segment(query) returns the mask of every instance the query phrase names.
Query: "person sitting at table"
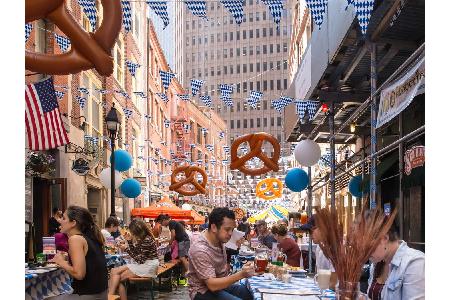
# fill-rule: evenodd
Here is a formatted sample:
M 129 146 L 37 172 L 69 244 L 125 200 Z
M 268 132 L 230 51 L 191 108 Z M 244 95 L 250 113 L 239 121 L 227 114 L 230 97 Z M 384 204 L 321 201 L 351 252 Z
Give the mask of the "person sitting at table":
M 277 225 L 283 224 L 285 225 L 287 229 L 289 228 L 289 221 L 285 218 L 283 218 L 278 221 L 277 220 Z M 295 241 L 297 241 L 297 237 L 293 232 L 288 230 L 288 231 L 287 233 L 287 237 L 288 237 L 294 240 Z
M 264 220 L 260 220 L 256 222 L 256 227 L 258 235 L 258 239 L 260 243 L 264 245 L 270 249 L 272 249 L 273 243 L 277 242 L 272 233 L 268 230 L 266 221 Z
M 59 233 L 60 231 L 60 221 L 62 217 L 62 213 L 56 206 L 52 211 L 53 215 L 52 216 L 49 220 L 48 225 L 48 231 L 50 236 L 54 236 L 55 233 Z
M 293 267 L 300 267 L 301 252 L 298 245 L 292 238 L 288 237 L 288 232 L 287 228 L 285 224 L 280 224 L 278 225 L 274 225 L 271 230 L 274 236 L 278 243 L 278 247 L 286 256 L 286 263 Z
M 72 284 L 73 294 L 64 294 L 51 299 L 107 299 L 108 276 L 105 257 L 103 250 L 104 238 L 89 211 L 85 208 L 77 206 L 69 206 L 60 220 L 61 227 L 61 232 L 68 235 L 69 253 L 71 259 L 71 263 L 66 261 L 65 257 L 61 252 L 57 253 L 51 261 L 57 264 L 68 273 L 73 279 Z
M 424 253 L 418 250 L 408 247 L 406 242 L 399 239 L 398 225 L 394 223 L 386 235 L 380 241 L 375 251 L 371 254 L 370 259 L 373 263 L 370 269 L 370 274 L 367 293 L 371 300 L 388 300 L 425 299 L 425 257 Z
M 333 265 L 329 259 L 325 256 L 319 244 L 322 239 L 322 237 L 320 229 L 316 227 L 315 222 L 315 215 L 312 215 L 308 222 L 300 227 L 301 230 L 309 232 L 313 243 L 317 244 L 315 251 L 316 271 L 320 269 L 331 270 L 330 289 L 334 289 L 336 285 L 337 281 L 337 275 Z
M 202 232 L 193 234 L 192 240 L 193 240 L 192 246 L 189 251 L 189 270 L 188 274 L 189 284 L 189 294 L 191 299 L 196 300 L 223 300 L 242 299 L 249 300 L 253 298 L 249 290 L 243 285 L 237 283 L 239 280 L 253 276 L 254 272 L 254 266 L 251 262 L 243 266 L 242 270 L 234 274 L 228 276 L 230 267 L 227 260 L 224 244 L 229 241 L 236 226 L 234 212 L 225 207 L 213 209 L 209 217 L 208 229 Z
M 111 237 L 113 237 L 112 234 L 113 233 L 118 231 L 119 226 L 119 222 L 117 218 L 112 216 L 108 217 L 105 223 L 105 228 L 101 230 L 101 232 L 106 240 Z
M 120 300 L 127 300 L 127 294 L 125 286 L 123 283 L 130 278 L 138 276 L 139 277 L 156 277 L 157 269 L 159 265 L 159 261 L 157 253 L 157 244 L 150 230 L 144 221 L 140 219 L 134 219 L 130 224 L 128 228 L 129 232 L 124 235 L 128 245 L 121 245 L 122 250 L 128 253 L 134 261 L 123 266 L 118 267 L 111 270 L 109 286 L 109 294 L 113 295 L 116 291 L 118 287 L 119 289 Z

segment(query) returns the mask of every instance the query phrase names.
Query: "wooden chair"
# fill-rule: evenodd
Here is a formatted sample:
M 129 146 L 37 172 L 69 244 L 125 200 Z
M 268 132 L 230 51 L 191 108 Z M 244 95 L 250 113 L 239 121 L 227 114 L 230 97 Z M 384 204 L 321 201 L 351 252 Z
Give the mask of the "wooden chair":
M 154 300 L 154 282 L 153 278 L 149 277 L 133 277 L 129 279 L 129 283 L 134 285 L 136 286 L 137 294 L 137 298 L 138 300 L 142 298 L 145 299 L 145 296 L 140 294 L 142 293 L 140 292 L 144 292 L 141 288 L 148 285 L 150 288 L 150 295 L 152 300 Z

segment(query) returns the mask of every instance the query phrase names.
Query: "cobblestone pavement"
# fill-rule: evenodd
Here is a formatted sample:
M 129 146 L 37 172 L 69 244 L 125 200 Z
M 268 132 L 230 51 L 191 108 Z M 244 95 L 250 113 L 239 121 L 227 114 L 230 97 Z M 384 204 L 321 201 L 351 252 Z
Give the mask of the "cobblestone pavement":
M 182 286 L 178 286 L 178 289 L 173 288 L 172 292 L 162 292 L 156 291 L 154 292 L 155 298 L 155 300 L 185 300 L 183 299 L 189 300 L 189 298 L 188 287 Z M 148 291 L 142 291 L 141 290 L 139 299 L 151 299 L 150 294 L 151 293 L 147 290 Z M 128 299 L 131 300 L 138 300 L 137 294 L 135 290 L 130 290 L 128 294 Z

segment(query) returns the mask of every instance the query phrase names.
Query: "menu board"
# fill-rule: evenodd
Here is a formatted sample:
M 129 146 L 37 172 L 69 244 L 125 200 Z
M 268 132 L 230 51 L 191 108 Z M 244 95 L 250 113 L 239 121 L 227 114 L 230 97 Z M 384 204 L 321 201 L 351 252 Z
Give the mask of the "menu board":
M 33 207 L 32 188 L 32 178 L 30 177 L 25 177 L 25 221 L 32 223 L 33 221 Z
M 43 237 L 43 254 L 47 254 L 45 255 L 52 254 L 56 254 L 56 250 L 55 237 Z

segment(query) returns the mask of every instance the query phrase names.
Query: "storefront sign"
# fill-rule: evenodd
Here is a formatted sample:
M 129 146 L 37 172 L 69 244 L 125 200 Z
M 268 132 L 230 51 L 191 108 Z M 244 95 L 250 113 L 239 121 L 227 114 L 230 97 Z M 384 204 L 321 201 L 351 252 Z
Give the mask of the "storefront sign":
M 421 146 L 414 146 L 405 152 L 404 157 L 404 171 L 406 175 L 410 175 L 413 168 L 424 166 L 425 162 L 425 146 L 419 145 Z
M 385 216 L 389 216 L 391 212 L 391 207 L 390 203 L 385 203 L 384 206 L 384 210 Z
M 389 87 L 381 91 L 377 122 L 377 129 L 388 122 L 406 108 L 412 101 L 414 97 L 424 91 L 425 79 L 425 58 L 422 58 L 416 65 L 401 78 L 394 83 Z

